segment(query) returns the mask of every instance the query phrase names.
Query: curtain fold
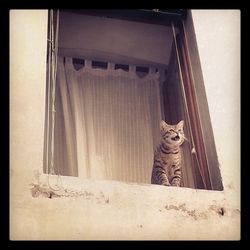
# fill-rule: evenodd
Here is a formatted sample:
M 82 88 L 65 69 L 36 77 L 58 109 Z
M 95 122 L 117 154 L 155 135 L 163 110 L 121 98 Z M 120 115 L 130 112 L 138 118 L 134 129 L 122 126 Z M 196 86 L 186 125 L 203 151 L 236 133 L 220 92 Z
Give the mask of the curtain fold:
M 145 76 L 138 76 L 134 66 L 130 65 L 128 72 L 120 69 L 115 70 L 114 64 L 108 63 L 108 69 L 93 68 L 91 62 L 85 59 L 85 64 L 83 68 L 76 70 L 72 62 L 72 58 L 67 58 L 59 57 L 58 64 L 57 89 L 56 94 L 55 149 L 55 166 L 56 172 L 62 175 L 67 175 L 78 176 L 83 178 L 104 179 L 109 179 L 130 182 L 150 183 L 151 174 L 154 150 L 158 143 L 160 138 L 159 123 L 162 118 L 160 99 L 160 91 L 159 74 L 152 70 Z

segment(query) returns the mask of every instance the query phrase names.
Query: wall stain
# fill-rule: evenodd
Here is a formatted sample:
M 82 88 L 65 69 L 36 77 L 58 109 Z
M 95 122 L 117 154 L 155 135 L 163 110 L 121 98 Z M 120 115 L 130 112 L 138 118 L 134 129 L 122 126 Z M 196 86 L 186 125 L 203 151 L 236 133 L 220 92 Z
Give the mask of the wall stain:
M 85 190 L 81 191 L 77 191 L 64 188 L 59 189 L 61 190 L 56 190 L 44 185 L 36 184 L 32 183 L 32 188 L 30 189 L 32 197 L 36 198 L 43 197 L 51 199 L 58 198 L 68 198 L 73 197 L 78 198 L 82 198 L 86 200 L 91 200 L 98 204 L 110 204 L 110 197 L 105 195 L 101 190 L 99 193 L 95 193 Z M 165 210 L 174 210 L 182 213 L 186 216 L 193 218 L 194 220 L 207 219 L 212 213 L 217 214 L 221 218 L 229 213 L 225 207 L 217 205 L 210 205 L 203 211 L 197 211 L 197 209 L 189 209 L 186 207 L 186 203 L 182 203 L 177 205 L 170 204 L 165 206 Z M 241 210 L 235 209 L 232 211 L 239 214 Z M 164 209 L 160 208 L 157 210 L 161 213 L 164 212 Z
M 179 205 L 166 205 L 165 208 L 167 210 L 174 210 L 182 212 L 188 216 L 192 217 L 194 220 L 203 219 L 208 219 L 209 214 L 211 214 L 211 212 L 215 212 L 220 216 L 224 216 L 226 212 L 226 209 L 223 207 L 214 205 L 210 205 L 207 210 L 200 212 L 195 209 L 191 210 L 187 209 L 185 203 L 183 203 Z
M 68 198 L 73 197 L 77 198 L 81 197 L 88 200 L 95 200 L 97 204 L 98 203 L 108 204 L 110 203 L 110 199 L 107 195 L 106 197 L 102 191 L 97 194 L 84 190 L 85 191 L 76 191 L 63 188 L 56 190 L 51 188 L 47 186 L 42 186 L 38 184 L 32 184 L 31 193 L 32 197 L 36 198 L 41 197 L 50 198 L 48 199 L 57 198 Z

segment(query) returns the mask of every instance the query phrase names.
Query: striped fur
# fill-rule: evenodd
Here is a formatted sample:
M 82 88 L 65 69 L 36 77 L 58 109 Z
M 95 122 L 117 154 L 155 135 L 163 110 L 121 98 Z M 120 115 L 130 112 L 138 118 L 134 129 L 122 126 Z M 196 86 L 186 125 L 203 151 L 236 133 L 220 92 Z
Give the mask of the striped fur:
M 151 179 L 151 183 L 154 184 L 169 186 L 180 186 L 181 182 L 181 156 L 180 147 L 184 141 L 185 138 L 183 130 L 183 121 L 181 121 L 176 125 L 168 125 L 165 121 L 161 121 L 160 125 L 161 135 L 162 139 L 160 144 L 155 152 L 154 157 L 154 162 L 153 166 Z

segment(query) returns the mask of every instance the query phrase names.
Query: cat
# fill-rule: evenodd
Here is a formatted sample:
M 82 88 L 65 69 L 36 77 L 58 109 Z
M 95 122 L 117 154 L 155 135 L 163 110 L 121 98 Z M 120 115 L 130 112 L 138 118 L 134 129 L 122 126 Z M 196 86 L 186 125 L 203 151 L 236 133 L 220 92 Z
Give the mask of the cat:
M 163 121 L 160 122 L 161 139 L 161 143 L 157 148 L 154 154 L 154 162 L 153 166 L 151 179 L 151 183 L 154 184 L 169 186 L 175 186 L 179 187 L 181 184 L 181 156 L 180 147 L 183 143 L 185 139 L 183 128 L 184 122 L 183 120 L 176 125 L 170 125 Z

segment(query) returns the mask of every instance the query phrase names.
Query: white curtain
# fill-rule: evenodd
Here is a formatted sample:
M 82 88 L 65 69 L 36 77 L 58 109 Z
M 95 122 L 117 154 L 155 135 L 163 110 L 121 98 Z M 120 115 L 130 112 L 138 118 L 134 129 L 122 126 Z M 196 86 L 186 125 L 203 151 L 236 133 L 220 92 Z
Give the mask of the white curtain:
M 129 182 L 150 183 L 154 150 L 159 141 L 159 123 L 162 118 L 160 99 L 160 91 L 159 74 L 150 68 L 148 75 L 142 77 L 137 75 L 135 66 L 130 65 L 128 73 L 121 69 L 115 69 L 114 64 L 108 63 L 108 69 L 93 68 L 91 61 L 86 60 L 83 68 L 76 70 L 72 62 L 72 58 L 58 57 L 58 69 L 56 95 L 55 140 L 54 162 L 56 173 L 63 175 L 70 175 L 86 178 L 119 180 Z

